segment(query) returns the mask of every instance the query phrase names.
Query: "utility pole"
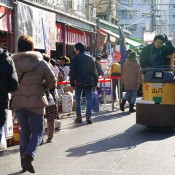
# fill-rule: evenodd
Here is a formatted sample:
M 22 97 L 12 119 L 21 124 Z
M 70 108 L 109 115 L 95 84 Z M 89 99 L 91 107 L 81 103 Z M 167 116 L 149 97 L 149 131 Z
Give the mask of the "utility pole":
M 156 4 L 157 6 L 157 1 L 155 0 L 151 0 L 151 32 L 155 31 L 156 29 L 156 21 L 157 11 L 156 6 L 157 8 Z
M 109 4 L 109 8 L 108 10 L 109 12 L 108 17 L 110 24 L 111 22 L 111 14 L 112 4 L 112 0 L 110 0 Z

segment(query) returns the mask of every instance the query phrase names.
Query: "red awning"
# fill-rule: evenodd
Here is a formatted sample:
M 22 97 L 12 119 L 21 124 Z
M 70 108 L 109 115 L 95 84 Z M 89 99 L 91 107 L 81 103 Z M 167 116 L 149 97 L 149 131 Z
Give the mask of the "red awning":
M 66 30 L 65 34 L 66 36 L 66 43 L 73 45 L 79 42 L 83 43 L 86 46 L 90 46 L 90 33 L 82 30 L 79 30 L 75 28 L 71 27 L 67 27 Z M 57 41 L 59 42 L 63 42 L 63 38 L 62 40 L 63 37 L 62 34 L 63 36 L 62 28 L 62 24 L 57 24 Z
M 0 18 L 3 14 L 4 15 L 0 20 L 0 30 L 2 31 L 11 32 L 11 19 L 10 21 L 11 17 L 11 10 L 8 9 L 8 8 L 1 6 L 0 7 Z M 8 14 L 5 14 L 6 13 Z

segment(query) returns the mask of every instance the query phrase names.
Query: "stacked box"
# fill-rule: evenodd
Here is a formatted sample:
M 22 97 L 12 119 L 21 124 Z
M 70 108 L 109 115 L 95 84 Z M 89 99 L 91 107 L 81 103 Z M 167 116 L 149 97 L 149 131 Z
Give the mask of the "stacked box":
M 72 112 L 73 104 L 73 95 L 71 93 L 67 93 L 63 95 L 62 98 L 62 112 Z

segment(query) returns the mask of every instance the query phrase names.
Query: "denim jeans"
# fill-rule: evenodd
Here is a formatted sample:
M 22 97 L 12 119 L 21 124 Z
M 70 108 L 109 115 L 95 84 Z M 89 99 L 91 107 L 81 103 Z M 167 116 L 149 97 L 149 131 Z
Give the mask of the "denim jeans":
M 44 119 L 43 115 L 41 115 L 37 114 L 25 109 L 18 109 L 20 110 L 16 110 L 15 113 L 18 119 L 19 125 L 21 129 L 20 134 L 20 153 L 21 157 L 26 154 L 32 156 L 34 160 L 37 148 L 40 144 L 41 143 L 44 132 Z
M 127 90 L 124 96 L 124 99 L 130 103 L 133 104 L 135 104 L 136 99 L 137 95 L 137 91 L 129 90 Z
M 79 118 L 83 117 L 81 115 L 81 107 L 80 102 L 81 104 L 81 99 L 82 91 L 84 91 L 86 97 L 87 103 L 86 112 L 86 116 L 87 118 L 91 118 L 92 102 L 92 88 L 85 89 L 83 88 L 76 88 L 75 92 L 76 104 L 76 113 L 77 117 L 81 117 Z

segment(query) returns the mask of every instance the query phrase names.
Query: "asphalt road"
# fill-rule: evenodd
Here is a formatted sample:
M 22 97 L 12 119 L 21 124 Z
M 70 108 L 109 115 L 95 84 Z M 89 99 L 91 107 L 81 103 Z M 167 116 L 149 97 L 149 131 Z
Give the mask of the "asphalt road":
M 108 105 L 102 105 L 100 113 L 93 114 L 93 125 L 87 125 L 85 121 L 81 124 L 73 124 L 74 117 L 72 116 L 62 120 L 62 129 L 55 133 L 53 142 L 45 144 L 39 147 L 35 161 L 33 163 L 37 175 L 175 175 L 175 143 L 174 132 L 170 131 L 156 130 L 151 130 L 139 125 L 135 125 L 135 113 L 131 114 L 127 112 L 115 111 L 113 113 Z M 0 152 L 0 175 L 17 175 L 21 169 L 20 166 L 18 145 L 10 148 L 5 152 Z M 27 175 L 31 173 L 23 173 Z

